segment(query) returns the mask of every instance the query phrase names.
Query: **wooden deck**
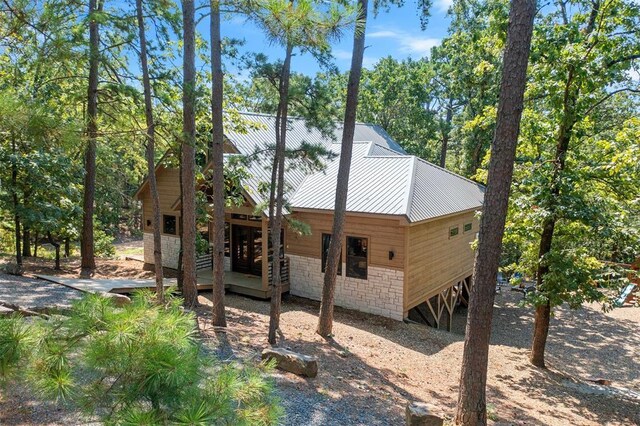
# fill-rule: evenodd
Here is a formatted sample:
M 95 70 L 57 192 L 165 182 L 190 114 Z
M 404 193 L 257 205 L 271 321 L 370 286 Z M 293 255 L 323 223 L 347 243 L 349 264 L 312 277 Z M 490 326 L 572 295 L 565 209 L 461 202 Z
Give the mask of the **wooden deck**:
M 83 292 L 96 293 L 106 292 L 122 294 L 128 294 L 140 289 L 144 289 L 155 290 L 155 281 L 152 279 L 89 279 L 71 278 L 46 275 L 37 275 L 35 277 L 51 282 L 75 289 Z M 270 289 L 263 289 L 262 277 L 253 275 L 235 272 L 225 272 L 225 288 L 232 292 L 254 297 L 266 299 L 271 295 Z M 212 288 L 212 271 L 208 269 L 197 271 L 197 287 L 199 291 L 210 291 Z M 177 285 L 177 280 L 165 278 L 164 282 L 166 288 Z M 289 291 L 289 284 L 283 286 L 283 292 Z
M 264 290 L 262 277 L 243 273 L 225 271 L 224 277 L 225 283 L 225 288 L 232 292 L 249 296 L 266 299 L 271 297 L 271 293 L 270 288 Z M 212 271 L 208 269 L 197 271 L 197 281 L 199 290 L 210 290 L 212 287 Z M 283 293 L 289 291 L 289 284 L 287 283 L 282 290 Z

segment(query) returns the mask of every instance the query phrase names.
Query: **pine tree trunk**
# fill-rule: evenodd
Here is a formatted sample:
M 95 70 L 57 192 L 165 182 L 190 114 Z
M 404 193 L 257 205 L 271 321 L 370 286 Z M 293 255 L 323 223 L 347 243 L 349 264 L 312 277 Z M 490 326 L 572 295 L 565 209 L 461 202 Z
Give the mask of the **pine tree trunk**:
M 457 409 L 454 423 L 468 425 L 483 425 L 487 423 L 486 402 L 486 386 L 489 348 L 495 288 L 508 205 L 509 192 L 511 184 L 526 81 L 526 73 L 536 6 L 535 0 L 512 0 L 504 59 L 495 133 L 491 148 L 492 152 L 489 166 L 488 179 L 480 225 L 478 248 L 476 252 L 468 312 Z
M 220 5 L 218 0 L 211 0 L 211 18 L 210 25 L 211 47 L 212 77 L 212 97 L 211 101 L 212 117 L 212 145 L 211 149 L 212 161 L 213 219 L 213 267 L 212 322 L 214 326 L 226 327 L 225 309 L 224 260 L 224 216 L 225 194 L 224 167 L 224 142 L 223 119 L 223 87 L 222 54 L 220 22 Z
M 34 248 L 33 252 L 33 256 L 37 258 L 39 241 L 39 233 L 36 229 L 34 237 L 34 241 L 33 248 Z
M 359 0 L 359 21 L 363 27 L 355 31 L 351 66 L 348 83 L 342 139 L 336 190 L 333 226 L 326 263 L 322 295 L 317 332 L 320 336 L 327 337 L 332 334 L 335 289 L 338 268 L 341 261 L 342 244 L 344 233 L 349 177 L 357 111 L 359 87 L 361 76 L 364 51 L 368 0 Z
M 193 0 L 184 0 L 183 5 L 184 48 L 183 119 L 182 166 L 183 214 L 182 218 L 183 230 L 182 246 L 183 258 L 183 294 L 185 307 L 192 309 L 197 305 L 196 260 L 196 220 L 195 189 L 195 150 L 196 146 L 195 131 L 195 92 L 196 86 L 195 51 L 195 12 Z
M 269 344 L 275 344 L 280 318 L 282 285 L 281 281 L 280 258 L 281 233 L 284 198 L 284 168 L 288 110 L 288 99 L 291 61 L 293 46 L 288 43 L 282 70 L 279 91 L 279 103 L 276 130 L 278 134 L 274 159 L 274 166 L 277 170 L 277 182 L 273 216 L 270 220 L 270 228 L 273 251 L 271 260 L 272 272 L 270 316 L 268 339 Z
M 448 149 L 448 145 L 450 134 L 453 115 L 453 99 L 454 98 L 450 97 L 447 107 L 444 126 L 441 130 L 442 134 L 442 141 L 440 157 L 440 167 L 446 168 L 446 160 Z
M 89 24 L 90 36 L 89 77 L 87 97 L 87 114 L 86 133 L 88 141 L 85 153 L 84 163 L 85 168 L 83 206 L 84 213 L 83 218 L 81 242 L 81 266 L 83 275 L 92 275 L 95 268 L 93 224 L 96 170 L 96 153 L 98 102 L 98 89 L 100 44 L 98 20 L 90 15 L 102 11 L 102 2 L 98 0 L 89 0 Z
M 147 49 L 142 0 L 136 0 L 137 24 L 138 22 L 140 49 L 140 58 L 143 77 L 143 85 L 145 108 L 146 128 L 146 156 L 149 186 L 152 203 L 153 246 L 156 283 L 156 296 L 161 303 L 164 299 L 164 289 L 162 259 L 161 240 L 161 219 L 160 204 L 155 171 L 155 129 L 149 72 L 148 68 Z
M 70 238 L 68 237 L 66 237 L 64 243 L 64 257 L 67 258 L 70 256 Z
M 22 259 L 21 242 L 21 221 L 19 211 L 20 208 L 17 190 L 17 184 L 18 168 L 16 163 L 17 151 L 15 136 L 12 135 L 12 151 L 14 155 L 14 159 L 12 162 L 12 196 L 14 212 L 14 232 L 15 242 L 16 264 L 21 267 L 23 263 Z
M 30 240 L 31 238 L 30 233 L 30 229 L 26 227 L 24 227 L 22 233 L 22 253 L 23 257 L 31 257 L 31 245 Z
M 53 239 L 53 238 L 50 232 L 46 235 L 48 235 L 49 242 L 54 246 L 55 252 L 55 265 L 54 269 L 56 270 L 60 270 L 60 243 Z

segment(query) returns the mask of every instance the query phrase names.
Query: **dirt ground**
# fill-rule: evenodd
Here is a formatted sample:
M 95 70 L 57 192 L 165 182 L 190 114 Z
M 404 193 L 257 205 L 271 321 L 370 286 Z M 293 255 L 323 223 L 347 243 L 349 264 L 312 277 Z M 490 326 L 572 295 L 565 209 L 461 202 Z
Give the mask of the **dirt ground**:
M 453 415 L 456 401 L 464 335 L 465 311 L 461 310 L 455 315 L 452 333 L 416 324 L 409 324 L 338 308 L 335 316 L 334 339 L 327 341 L 314 334 L 319 303 L 289 296 L 284 299 L 281 321 L 281 345 L 299 352 L 319 356 L 320 372 L 316 379 L 304 379 L 288 373 L 276 372 L 274 378 L 287 414 L 285 425 L 402 425 L 406 401 L 423 401 L 431 404 L 448 419 Z M 623 425 L 640 424 L 640 307 L 620 308 L 605 314 L 596 306 L 588 306 L 578 311 L 560 308 L 552 321 L 547 352 L 548 370 L 539 370 L 528 365 L 527 356 L 532 330 L 532 311 L 518 306 L 521 294 L 506 291 L 496 295 L 487 395 L 490 423 L 498 425 Z M 233 294 L 227 294 L 228 332 L 215 334 L 209 324 L 209 293 L 200 293 L 199 323 L 205 339 L 217 347 L 222 358 L 242 357 L 258 359 L 266 343 L 269 303 Z M 21 391 L 0 391 L 0 425 L 57 424 L 79 424 L 79 419 L 63 407 L 39 404 Z M 153 272 L 142 270 L 141 262 L 120 260 L 99 260 L 96 277 L 151 278 Z M 27 273 L 56 273 L 50 266 L 28 260 Z M 71 259 L 63 265 L 62 275 L 77 276 L 80 261 Z M 611 386 L 600 386 L 589 382 L 590 377 L 611 380 Z
M 453 333 L 340 309 L 336 312 L 333 341 L 326 341 L 314 333 L 317 322 L 318 303 L 290 296 L 284 303 L 281 319 L 282 345 L 295 351 L 320 357 L 320 372 L 316 379 L 305 380 L 287 373 L 276 374 L 276 379 L 289 417 L 286 424 L 380 424 L 402 424 L 406 401 L 422 401 L 432 404 L 446 417 L 453 417 L 457 394 L 463 344 L 465 311 L 456 314 Z M 640 425 L 640 308 L 621 308 L 605 315 L 592 305 L 579 311 L 560 310 L 552 322 L 547 354 L 548 371 L 538 370 L 527 363 L 528 348 L 532 329 L 532 316 L 530 310 L 518 306 L 520 293 L 505 292 L 497 295 L 489 364 L 488 397 L 490 423 L 498 425 Z M 268 303 L 230 294 L 227 298 L 229 323 L 227 342 L 222 342 L 209 330 L 211 338 L 242 356 L 256 356 L 265 345 L 268 325 Z M 611 386 L 597 386 L 584 379 L 603 378 L 613 381 Z M 208 310 L 203 309 L 200 316 L 203 329 L 207 330 Z M 295 409 L 296 404 L 304 405 L 306 410 Z

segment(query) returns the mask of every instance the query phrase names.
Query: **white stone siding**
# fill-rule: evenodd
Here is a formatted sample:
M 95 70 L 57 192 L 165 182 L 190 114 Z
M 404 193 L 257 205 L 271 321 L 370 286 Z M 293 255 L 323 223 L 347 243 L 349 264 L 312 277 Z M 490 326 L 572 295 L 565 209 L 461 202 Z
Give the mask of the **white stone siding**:
M 375 314 L 398 320 L 403 320 L 403 282 L 404 272 L 391 269 L 369 266 L 366 280 L 345 277 L 346 264 L 342 264 L 343 275 L 337 277 L 335 293 L 335 305 L 364 312 Z M 321 270 L 321 259 L 286 254 L 290 259 L 290 290 L 291 294 L 316 300 L 320 300 L 323 286 L 324 274 Z
M 178 265 L 178 259 L 180 247 L 180 242 L 179 237 L 177 237 L 166 235 L 161 235 L 162 246 L 161 244 L 163 266 L 173 269 L 177 269 Z M 144 242 L 144 259 L 145 263 L 154 264 L 153 247 L 153 234 L 145 232 L 143 240 Z

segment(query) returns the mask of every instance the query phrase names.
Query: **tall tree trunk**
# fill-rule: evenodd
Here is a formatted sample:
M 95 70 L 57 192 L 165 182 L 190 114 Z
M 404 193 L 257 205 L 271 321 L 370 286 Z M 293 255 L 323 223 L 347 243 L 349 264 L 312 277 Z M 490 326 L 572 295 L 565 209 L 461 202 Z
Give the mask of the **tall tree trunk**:
M 440 158 L 440 167 L 446 168 L 446 160 L 448 148 L 448 144 L 450 136 L 451 126 L 453 115 L 453 97 L 449 97 L 447 108 L 444 125 L 441 129 L 442 136 L 442 140 Z
M 88 140 L 84 161 L 85 168 L 84 185 L 83 208 L 84 212 L 82 228 L 81 247 L 81 266 L 83 275 L 91 275 L 95 269 L 93 226 L 96 170 L 96 153 L 98 102 L 98 87 L 100 51 L 99 22 L 93 15 L 102 10 L 102 0 L 89 0 L 89 27 L 90 35 L 89 76 L 87 96 L 87 114 L 86 133 Z
M 24 227 L 22 233 L 22 253 L 23 257 L 31 257 L 31 245 L 30 241 L 31 237 L 30 234 L 30 230 L 28 227 Z
M 184 0 L 183 5 L 184 47 L 183 81 L 183 119 L 182 162 L 182 192 L 183 200 L 182 205 L 183 213 L 182 217 L 183 231 L 182 243 L 183 261 L 183 294 L 185 306 L 193 309 L 197 304 L 196 261 L 196 220 L 195 189 L 195 151 L 196 147 L 195 114 L 195 92 L 196 86 L 195 51 L 195 12 L 193 0 Z
M 365 35 L 368 4 L 368 0 L 359 0 L 359 21 L 363 27 L 355 31 L 352 58 L 348 84 L 339 167 L 337 181 L 332 234 L 330 241 L 326 264 L 317 333 L 324 337 L 330 336 L 332 332 L 334 304 L 335 288 L 338 268 L 341 261 L 342 244 L 344 233 L 344 226 L 346 211 L 349 175 L 350 169 L 357 111 L 359 87 L 361 76 L 363 58 L 365 46 Z
M 287 47 L 280 80 L 278 114 L 276 118 L 276 148 L 274 158 L 274 167 L 277 171 L 277 187 L 274 201 L 275 209 L 270 206 L 270 213 L 273 211 L 269 221 L 273 251 L 271 260 L 272 272 L 270 315 L 268 338 L 269 344 L 275 344 L 277 331 L 279 327 L 281 304 L 281 293 L 282 289 L 280 265 L 280 254 L 282 219 L 284 199 L 284 169 L 286 142 L 290 70 L 293 46 L 289 43 Z
M 64 243 L 64 257 L 67 258 L 70 256 L 70 238 L 68 237 L 66 237 Z
M 536 279 L 536 287 L 538 291 L 544 294 L 544 284 L 545 276 L 549 271 L 549 267 L 545 260 L 552 248 L 555 226 L 558 219 L 557 202 L 560 195 L 561 179 L 565 164 L 573 127 L 576 121 L 575 116 L 575 105 L 580 91 L 574 87 L 574 68 L 568 70 L 563 102 L 563 115 L 558 132 L 556 150 L 554 160 L 554 167 L 550 190 L 549 204 L 546 206 L 549 212 L 543 223 L 543 228 L 540 241 Z M 551 310 L 549 301 L 536 307 L 534 326 L 534 332 L 530 357 L 530 362 L 540 368 L 545 368 L 544 353 L 550 324 Z
M 220 5 L 218 0 L 211 0 L 211 9 L 210 33 L 211 41 L 212 93 L 211 105 L 212 115 L 212 145 L 211 149 L 212 165 L 213 213 L 213 267 L 212 322 L 214 326 L 226 327 L 225 308 L 224 298 L 225 294 L 224 277 L 224 209 L 225 201 L 224 158 L 223 103 L 223 82 L 220 19 Z
M 16 264 L 21 267 L 23 263 L 22 259 L 21 242 L 21 221 L 19 212 L 20 208 L 19 199 L 17 191 L 17 185 L 18 167 L 16 163 L 17 159 L 17 149 L 15 137 L 12 134 L 12 151 L 13 155 L 12 166 L 12 196 L 14 212 L 14 232 L 15 242 Z
M 34 248 L 33 252 L 33 256 L 37 258 L 39 241 L 39 233 L 36 229 L 34 237 L 34 241 L 33 248 Z
M 142 0 L 136 0 L 137 21 L 139 31 L 140 53 L 140 57 L 143 79 L 144 100 L 145 104 L 146 132 L 146 156 L 148 175 L 148 179 L 152 204 L 152 217 L 154 257 L 156 284 L 156 294 L 161 303 L 164 299 L 164 290 L 162 261 L 161 238 L 161 219 L 160 204 L 155 171 L 155 125 L 154 121 L 150 79 L 149 75 L 147 55 L 147 47 Z
M 478 248 L 476 252 L 468 312 L 457 409 L 455 424 L 474 425 L 485 425 L 487 420 L 486 407 L 486 387 L 489 347 L 496 282 L 512 177 L 526 82 L 526 73 L 536 6 L 536 0 L 512 0 L 504 59 L 495 133 L 492 143 L 487 185 L 480 227 Z

